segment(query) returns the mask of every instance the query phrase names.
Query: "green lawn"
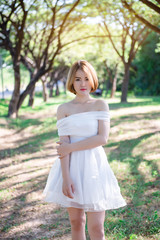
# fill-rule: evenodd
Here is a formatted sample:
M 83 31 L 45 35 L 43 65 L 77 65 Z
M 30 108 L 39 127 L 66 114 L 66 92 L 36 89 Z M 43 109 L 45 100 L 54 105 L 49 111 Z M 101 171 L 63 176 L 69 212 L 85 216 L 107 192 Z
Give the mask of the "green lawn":
M 56 124 L 56 110 L 58 105 L 72 98 L 70 95 L 49 99 L 47 103 L 43 102 L 40 96 L 36 96 L 34 108 L 30 108 L 26 106 L 27 100 L 23 105 L 20 111 L 18 119 L 6 119 L 9 100 L 0 100 L 0 190 L 0 234 L 2 239 L 62 239 L 71 240 L 70 227 L 68 220 L 68 215 L 65 209 L 56 207 L 55 205 L 44 203 L 42 197 L 42 193 L 50 167 L 51 167 L 56 157 L 55 143 L 58 138 Z M 119 182 L 122 194 L 128 203 L 127 207 L 120 209 L 106 212 L 105 228 L 106 240 L 132 239 L 147 240 L 156 239 L 160 239 L 160 175 L 159 175 L 160 163 L 160 98 L 156 97 L 143 97 L 139 98 L 131 97 L 128 98 L 128 103 L 124 104 L 119 103 L 119 95 L 114 99 L 106 99 L 109 104 L 111 115 L 111 129 L 109 141 L 105 148 L 108 160 Z

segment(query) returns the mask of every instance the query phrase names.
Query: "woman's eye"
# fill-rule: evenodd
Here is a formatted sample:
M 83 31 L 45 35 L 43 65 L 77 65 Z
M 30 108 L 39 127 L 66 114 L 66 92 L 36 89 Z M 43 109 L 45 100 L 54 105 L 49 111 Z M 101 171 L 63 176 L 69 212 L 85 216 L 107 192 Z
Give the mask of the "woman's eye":
M 79 81 L 79 79 L 74 80 L 77 81 Z
M 90 79 L 86 78 L 86 82 L 87 81 Z

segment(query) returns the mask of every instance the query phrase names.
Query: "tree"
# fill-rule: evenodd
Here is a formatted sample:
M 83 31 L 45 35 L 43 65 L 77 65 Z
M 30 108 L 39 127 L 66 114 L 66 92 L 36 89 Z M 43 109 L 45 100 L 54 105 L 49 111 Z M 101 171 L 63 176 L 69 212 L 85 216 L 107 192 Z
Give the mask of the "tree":
M 117 85 L 118 69 L 118 61 L 114 66 L 113 65 L 111 69 L 110 65 L 109 67 L 106 60 L 104 62 L 104 64 L 105 66 L 108 74 L 111 85 L 111 91 L 110 98 L 114 98 L 116 90 Z
M 147 27 L 156 32 L 159 34 L 160 34 L 160 29 L 158 25 L 160 25 L 159 17 L 160 13 L 160 9 L 159 4 L 160 6 L 160 0 L 156 0 L 157 2 L 157 4 L 150 1 L 146 0 L 141 0 L 139 1 L 146 5 L 149 9 L 149 14 L 144 15 L 144 10 L 140 11 L 139 9 L 144 9 L 144 5 L 140 7 L 139 8 L 140 3 L 132 0 L 133 1 L 129 4 L 127 1 L 123 0 L 122 0 L 123 6 L 127 9 L 128 9 L 130 13 L 134 14 L 135 17 L 141 22 L 147 26 Z M 133 7 L 136 6 L 137 4 L 137 7 Z M 147 17 L 150 16 L 152 17 Z
M 14 75 L 14 89 L 11 100 L 9 105 L 8 116 L 11 117 L 9 116 L 15 117 L 16 111 L 16 107 L 19 99 L 20 93 L 20 55 L 23 41 L 24 37 L 24 29 L 27 16 L 28 12 L 29 11 L 25 9 L 25 6 L 23 0 L 7 1 L 3 0 L 1 1 L 0 10 L 0 47 L 1 47 L 9 51 L 11 55 L 13 63 Z
M 57 67 L 56 66 L 53 70 L 50 75 L 50 81 L 48 82 L 48 86 L 50 90 L 50 97 L 54 96 L 53 95 L 53 87 L 56 86 L 56 94 L 55 94 L 56 96 L 60 94 L 58 85 L 58 81 L 61 81 L 64 85 L 65 88 L 67 78 L 66 77 L 69 70 L 69 68 L 64 62 L 60 62 L 60 63 Z
M 159 96 L 160 94 L 160 52 L 155 52 L 156 45 L 159 39 L 159 35 L 154 32 L 152 32 L 147 38 L 143 44 L 143 45 L 138 53 L 138 57 L 133 62 L 135 70 L 133 74 L 132 75 L 131 81 L 133 82 L 135 87 L 134 86 L 133 90 L 136 95 L 146 95 Z
M 67 43 L 65 34 L 73 28 L 75 24 L 74 20 L 78 21 L 80 19 L 76 15 L 70 18 L 71 13 L 74 11 L 80 0 L 73 1 L 72 3 L 69 1 L 55 1 L 53 5 L 51 0 L 44 0 L 41 4 L 37 1 L 32 2 L 26 2 L 23 0 L 16 0 L 10 5 L 4 0 L 3 7 L 1 7 L 1 16 L 2 22 L 1 26 L 3 38 L 1 36 L 1 46 L 7 49 L 10 47 L 11 51 L 16 55 L 13 60 L 17 60 L 15 65 L 19 67 L 16 69 L 17 75 L 15 74 L 16 83 L 12 98 L 8 112 L 8 116 L 14 116 L 18 114 L 18 111 L 25 98 L 34 88 L 37 81 L 44 75 L 52 70 L 56 56 L 60 53 L 62 48 L 66 45 L 71 43 L 71 41 Z M 20 59 L 30 72 L 31 80 L 24 92 L 20 94 L 20 73 L 19 69 Z M 29 10 L 25 10 L 26 5 L 29 6 Z M 14 35 L 14 43 L 11 41 Z M 25 21 L 28 14 L 27 22 Z M 8 7 L 11 9 L 9 13 Z M 22 49 L 22 42 L 23 44 L 23 52 Z M 13 19 L 11 18 L 13 14 Z M 7 9 L 7 11 L 3 10 Z
M 41 4 L 37 5 L 36 9 L 27 23 L 26 27 L 26 31 L 25 38 L 26 40 L 24 44 L 24 50 L 21 57 L 23 62 L 28 68 L 28 70 L 32 72 L 31 80 L 24 92 L 21 95 L 18 104 L 17 109 L 19 109 L 23 101 L 29 92 L 30 94 L 30 105 L 34 104 L 33 103 L 33 93 L 36 82 L 40 79 L 40 77 L 49 72 L 52 71 L 53 66 L 57 55 L 62 51 L 62 49 L 67 43 L 64 44 L 64 35 L 68 33 L 74 27 L 73 24 L 74 20 L 77 21 L 81 19 L 76 16 L 70 16 L 79 2 L 79 0 L 72 2 L 74 3 L 69 3 L 62 1 L 61 2 L 57 1 L 54 5 L 50 0 L 46 0 Z M 31 30 L 30 26 L 33 26 Z M 42 65 L 44 69 L 42 71 Z
M 127 100 L 127 96 L 129 80 L 129 70 L 132 62 L 140 46 L 141 46 L 148 35 L 150 31 L 148 30 L 146 26 L 142 26 L 141 24 L 137 22 L 135 16 L 131 14 L 128 14 L 128 12 L 124 10 L 122 4 L 118 1 L 117 0 L 117 5 L 112 6 L 112 4 L 108 3 L 108 5 L 104 4 L 98 5 L 99 14 L 100 14 L 103 20 L 101 26 L 103 30 L 108 36 L 113 48 L 118 55 L 122 61 L 124 66 L 124 76 L 122 84 L 122 89 L 121 102 L 126 102 Z M 114 31 L 112 26 L 112 34 L 110 25 L 114 22 L 115 25 L 116 23 L 117 32 L 118 30 L 120 36 L 119 41 L 119 42 L 114 40 L 113 35 L 115 28 Z
M 45 0 L 43 8 L 46 7 L 46 11 L 42 13 L 40 11 L 40 15 L 43 20 L 41 23 L 35 19 L 33 23 L 35 27 L 33 32 L 29 31 L 30 27 L 30 24 L 28 29 L 26 29 L 26 33 L 28 41 L 25 42 L 24 53 L 23 57 L 28 64 L 34 63 L 34 72 L 32 76 L 32 79 L 28 85 L 25 90 L 20 96 L 17 106 L 17 112 L 20 107 L 23 101 L 27 95 L 34 87 L 37 81 L 44 75 L 52 70 L 56 56 L 60 53 L 62 49 L 67 43 L 63 42 L 62 38 L 64 38 L 64 34 L 70 29 L 72 25 L 69 16 L 74 10 L 78 4 L 80 0 L 77 0 L 72 3 L 68 3 L 64 1 L 56 1 L 56 3 L 52 5 L 51 1 Z M 40 25 L 42 26 L 39 31 Z M 31 38 L 33 42 L 30 41 Z M 49 17 L 46 16 L 49 15 Z M 36 50 L 39 49 L 39 51 Z M 30 58 L 27 57 L 30 56 Z M 63 16 L 62 14 L 63 11 Z

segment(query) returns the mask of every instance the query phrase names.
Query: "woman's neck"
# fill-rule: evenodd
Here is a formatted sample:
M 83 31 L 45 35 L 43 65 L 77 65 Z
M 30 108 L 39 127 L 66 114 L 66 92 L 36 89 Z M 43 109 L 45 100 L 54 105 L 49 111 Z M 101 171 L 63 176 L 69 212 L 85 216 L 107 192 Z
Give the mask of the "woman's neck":
M 73 101 L 75 103 L 83 104 L 88 102 L 88 101 L 92 99 L 90 96 L 91 95 L 86 96 L 82 96 L 84 97 L 78 96 L 77 95 Z

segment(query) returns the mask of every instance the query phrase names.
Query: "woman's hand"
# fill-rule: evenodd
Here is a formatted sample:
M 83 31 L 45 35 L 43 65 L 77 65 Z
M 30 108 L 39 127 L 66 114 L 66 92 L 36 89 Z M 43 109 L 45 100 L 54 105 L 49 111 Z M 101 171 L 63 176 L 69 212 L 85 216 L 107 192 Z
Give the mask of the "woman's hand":
M 67 155 L 71 152 L 70 145 L 70 143 L 59 141 L 55 143 L 59 144 L 60 145 L 56 147 L 57 151 L 58 154 L 60 159 L 61 159 Z
M 64 195 L 72 199 L 74 198 L 74 194 L 75 190 L 73 182 L 71 178 L 70 177 L 66 179 L 63 179 L 62 191 Z

